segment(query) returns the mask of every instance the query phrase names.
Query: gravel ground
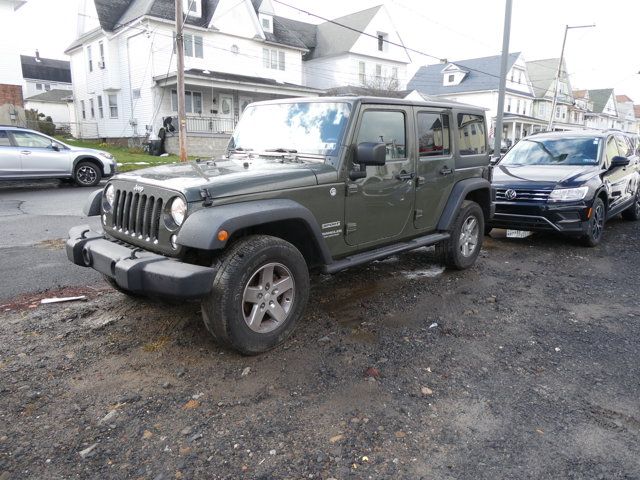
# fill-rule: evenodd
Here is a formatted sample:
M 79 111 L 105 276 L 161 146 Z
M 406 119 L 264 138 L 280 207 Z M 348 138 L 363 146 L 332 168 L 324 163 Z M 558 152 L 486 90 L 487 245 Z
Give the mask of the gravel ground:
M 607 226 L 605 243 L 594 249 L 581 248 L 574 242 L 540 234 L 526 239 L 488 238 L 476 267 L 464 272 L 444 271 L 434 264 L 431 251 L 423 249 L 331 277 L 317 276 L 313 280 L 308 313 L 288 343 L 262 356 L 244 357 L 219 348 L 209 338 L 201 322 L 198 303 L 168 306 L 129 298 L 105 288 L 83 288 L 44 295 L 87 294 L 88 301 L 39 306 L 39 297 L 22 297 L 3 307 L 0 329 L 0 479 L 97 478 L 103 479 L 280 478 L 388 478 L 427 479 L 565 478 L 640 479 L 640 312 L 637 299 L 640 224 L 614 220 Z

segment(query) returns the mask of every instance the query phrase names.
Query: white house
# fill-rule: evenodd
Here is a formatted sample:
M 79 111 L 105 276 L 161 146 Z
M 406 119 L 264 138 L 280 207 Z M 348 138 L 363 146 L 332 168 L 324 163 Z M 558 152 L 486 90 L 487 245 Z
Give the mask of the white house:
M 21 68 L 19 50 L 20 43 L 12 40 L 19 38 L 15 18 L 18 14 L 19 8 L 25 4 L 25 0 L 0 0 L 0 19 L 2 19 L 2 34 L 3 40 L 0 44 L 0 124 L 24 124 L 26 119 L 24 115 Z
M 20 55 L 22 78 L 23 92 L 25 99 L 52 90 L 72 90 L 70 61 L 51 59 L 40 57 L 39 53 L 36 49 L 35 56 Z
M 359 86 L 382 90 L 400 90 L 405 87 L 407 66 L 411 61 L 406 49 L 402 45 L 402 41 L 393 25 L 392 19 L 382 4 L 368 9 L 350 14 L 315 26 L 315 37 L 306 29 L 309 51 L 304 57 L 304 80 L 306 85 L 321 89 L 349 86 Z M 302 30 L 304 26 L 295 29 Z
M 25 99 L 25 109 L 30 110 L 37 110 L 39 114 L 43 114 L 47 117 L 51 117 L 53 123 L 60 129 L 66 129 L 70 128 L 69 124 L 71 121 L 71 112 L 73 109 L 73 100 L 71 90 L 65 89 L 54 89 L 31 96 Z
M 635 115 L 633 100 L 626 95 L 615 95 L 618 113 L 618 125 L 620 129 L 630 133 L 636 133 L 638 120 Z
M 586 125 L 589 128 L 602 129 L 621 128 L 618 119 L 618 110 L 614 92 L 612 88 L 606 89 L 594 89 L 588 90 L 588 97 L 593 106 L 592 110 L 585 115 Z
M 500 56 L 492 56 L 431 65 L 421 67 L 407 84 L 407 89 L 418 92 L 429 97 L 444 98 L 486 108 L 487 120 L 490 126 L 490 132 L 494 131 L 497 112 L 500 71 Z M 508 61 L 503 130 L 503 137 L 514 142 L 533 132 L 544 128 L 545 122 L 533 116 L 534 93 L 528 76 L 526 63 L 521 53 L 510 53 Z

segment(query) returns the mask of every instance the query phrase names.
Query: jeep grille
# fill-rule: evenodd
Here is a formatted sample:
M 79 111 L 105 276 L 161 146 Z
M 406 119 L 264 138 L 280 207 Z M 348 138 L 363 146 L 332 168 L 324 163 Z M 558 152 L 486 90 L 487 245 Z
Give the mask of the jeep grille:
M 144 194 L 129 192 L 117 189 L 115 195 L 113 214 L 113 227 L 124 233 L 146 241 L 157 241 L 160 223 L 163 202 L 162 198 L 158 198 Z

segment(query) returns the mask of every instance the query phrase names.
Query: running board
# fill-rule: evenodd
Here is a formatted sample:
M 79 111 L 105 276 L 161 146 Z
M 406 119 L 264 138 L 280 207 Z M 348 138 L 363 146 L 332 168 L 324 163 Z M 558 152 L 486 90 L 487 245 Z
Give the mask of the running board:
M 400 253 L 422 247 L 433 245 L 439 242 L 450 238 L 449 233 L 437 233 L 426 236 L 415 238 L 407 242 L 402 242 L 346 257 L 324 266 L 323 273 L 331 274 L 376 260 L 382 259 L 395 254 Z

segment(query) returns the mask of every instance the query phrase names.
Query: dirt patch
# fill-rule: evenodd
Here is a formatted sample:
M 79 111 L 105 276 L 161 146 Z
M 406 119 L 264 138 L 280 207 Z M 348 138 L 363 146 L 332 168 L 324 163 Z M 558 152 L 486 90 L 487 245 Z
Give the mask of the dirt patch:
M 44 240 L 36 244 L 36 247 L 42 248 L 50 250 L 60 250 L 65 248 L 66 240 L 64 239 L 51 239 L 47 240 Z
M 606 242 L 596 249 L 581 249 L 556 237 L 538 236 L 522 239 L 491 238 L 476 267 L 464 272 L 447 271 L 408 278 L 403 272 L 436 272 L 431 251 L 422 250 L 330 277 L 314 277 L 309 311 L 288 343 L 259 357 L 243 357 L 215 345 L 201 323 L 198 302 L 169 306 L 130 298 L 110 290 L 73 289 L 13 301 L 0 326 L 0 478 L 71 478 L 212 479 L 329 478 L 484 479 L 507 478 L 640 478 L 640 383 L 640 313 L 636 282 L 640 259 L 637 241 L 640 225 L 620 222 L 607 227 Z M 88 302 L 31 307 L 44 296 L 67 296 L 87 294 Z

